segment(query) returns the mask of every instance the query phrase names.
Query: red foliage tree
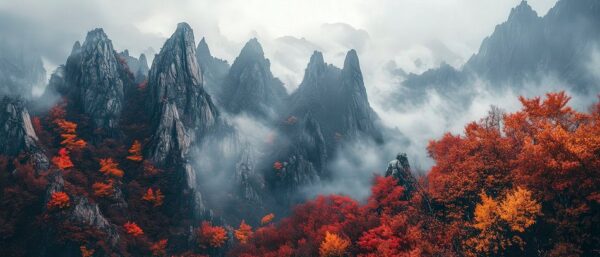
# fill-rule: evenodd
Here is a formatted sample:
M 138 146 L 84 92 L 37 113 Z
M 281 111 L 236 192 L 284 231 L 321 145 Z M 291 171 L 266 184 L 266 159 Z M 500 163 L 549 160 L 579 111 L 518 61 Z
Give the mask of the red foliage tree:
M 135 223 L 133 222 L 128 222 L 123 225 L 126 233 L 135 237 L 138 237 L 144 234 L 143 230 Z
M 222 227 L 218 226 L 212 226 L 211 223 L 204 221 L 201 225 L 196 231 L 198 244 L 199 244 L 200 248 L 204 249 L 211 248 L 218 248 L 224 245 L 227 239 L 227 234 L 226 230 Z
M 116 162 L 111 158 L 106 158 L 108 159 L 100 159 L 99 164 L 100 162 L 100 167 L 99 171 L 105 175 L 119 178 L 123 176 L 124 174 L 123 170 L 119 169 L 118 167 L 118 163 Z
M 52 160 L 53 164 L 57 166 L 59 169 L 63 169 L 63 170 L 71 168 L 74 166 L 70 158 L 69 153 L 66 148 L 61 148 L 58 153 L 58 156 L 53 157 Z
M 133 144 L 132 145 L 128 151 L 130 154 L 131 155 L 127 156 L 127 159 L 132 161 L 139 162 L 143 160 L 142 153 L 142 148 L 141 144 L 138 140 L 134 140 Z
M 68 208 L 70 205 L 70 197 L 64 192 L 55 192 L 51 194 L 51 197 L 47 204 L 47 208 L 50 210 L 63 209 Z

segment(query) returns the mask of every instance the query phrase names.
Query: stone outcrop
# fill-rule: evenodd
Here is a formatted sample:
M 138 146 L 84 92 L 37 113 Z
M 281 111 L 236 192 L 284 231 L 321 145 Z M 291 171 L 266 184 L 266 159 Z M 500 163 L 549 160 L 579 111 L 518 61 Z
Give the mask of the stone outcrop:
M 23 100 L 9 97 L 4 97 L 0 102 L 0 154 L 15 157 L 21 153 L 25 153 L 27 158 L 33 163 L 37 171 L 41 171 L 47 169 L 49 165 L 49 161 L 43 149 L 39 143 L 37 136 L 33 127 L 29 113 Z
M 226 78 L 219 96 L 219 101 L 224 108 L 229 112 L 233 114 L 245 113 L 256 117 L 270 119 L 274 118 L 278 109 L 282 106 L 282 101 L 286 98 L 287 94 L 282 82 L 278 79 L 274 77 L 270 70 L 270 61 L 265 58 L 262 47 L 256 38 L 247 42 L 233 63 Z
M 223 84 L 226 77 L 231 66 L 225 61 L 212 56 L 208 46 L 204 37 L 198 44 L 196 50 L 196 54 L 197 60 L 200 66 L 201 73 L 204 80 L 204 88 L 211 96 L 215 96 L 214 99 L 218 105 L 220 105 L 218 96 L 221 96 Z
M 398 180 L 398 184 L 404 187 L 406 191 L 405 191 L 408 196 L 415 190 L 417 186 L 417 182 L 414 176 L 411 172 L 410 165 L 406 153 L 398 153 L 395 159 L 389 162 L 385 175 L 386 177 L 391 176 Z
M 124 104 L 124 88 L 129 82 L 125 72 L 125 65 L 120 63 L 118 55 L 113 48 L 112 42 L 101 28 L 88 32 L 86 39 L 81 46 L 76 42 L 65 66 L 65 75 L 67 86 L 62 89 L 57 91 L 73 100 L 76 106 L 81 109 L 84 114 L 88 115 L 93 122 L 94 129 L 100 129 L 109 134 L 114 132 L 117 128 L 118 124 Z
M 119 53 L 119 57 L 124 60 L 127 65 L 128 70 L 134 77 L 136 82 L 139 83 L 146 79 L 149 71 L 147 60 L 145 54 L 140 54 L 139 59 L 129 55 L 129 50 L 125 50 Z

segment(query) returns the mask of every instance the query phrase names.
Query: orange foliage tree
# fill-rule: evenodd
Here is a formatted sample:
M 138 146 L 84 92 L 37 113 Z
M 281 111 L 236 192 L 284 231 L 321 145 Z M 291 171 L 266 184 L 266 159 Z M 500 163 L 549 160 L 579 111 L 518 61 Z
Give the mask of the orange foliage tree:
M 123 225 L 123 226 L 127 234 L 131 235 L 135 237 L 136 237 L 140 236 L 144 234 L 143 230 L 135 223 L 133 222 L 128 222 Z
M 74 166 L 70 158 L 69 153 L 66 148 L 61 148 L 58 153 L 58 156 L 53 157 L 51 162 L 59 168 L 64 170 L 70 168 Z
M 143 200 L 153 203 L 153 206 L 156 207 L 160 206 L 163 204 L 164 196 L 159 188 L 155 191 L 151 189 L 153 188 L 148 188 L 142 199 Z
M 95 251 L 94 249 L 89 249 L 85 246 L 80 246 L 80 250 L 81 254 L 82 257 L 89 257 L 94 256 L 92 255 L 96 252 Z
M 110 176 L 121 178 L 124 174 L 123 170 L 119 169 L 118 167 L 118 163 L 116 162 L 111 158 L 106 158 L 108 159 L 100 159 L 99 162 L 100 163 L 100 167 L 99 171 L 105 175 Z
M 134 140 L 133 144 L 132 145 L 128 151 L 130 154 L 131 155 L 127 156 L 127 159 L 132 161 L 139 162 L 143 160 L 142 153 L 142 148 L 141 144 L 138 140 Z
M 340 238 L 337 234 L 327 231 L 324 239 L 320 245 L 319 249 L 319 253 L 321 257 L 340 257 L 344 256 L 347 250 L 350 245 L 350 241 L 346 239 Z
M 113 184 L 113 180 L 109 179 L 107 183 L 101 182 L 97 182 L 92 185 L 92 189 L 94 190 L 94 195 L 98 197 L 108 197 L 113 195 L 115 191 Z
M 275 217 L 276 216 L 272 213 L 270 213 L 266 215 L 261 218 L 261 225 L 265 225 L 272 222 Z
M 227 234 L 226 230 L 222 227 L 218 226 L 212 226 L 210 222 L 204 221 L 201 225 L 196 231 L 198 244 L 199 244 L 200 248 L 204 249 L 211 248 L 218 248 L 224 245 L 227 239 Z
M 253 233 L 252 228 L 250 225 L 246 224 L 244 220 L 242 220 L 242 221 L 239 226 L 239 227 L 234 233 L 236 239 L 242 243 L 246 243 L 249 238 L 252 234 Z
M 52 192 L 50 199 L 47 204 L 47 207 L 49 210 L 62 209 L 68 208 L 70 205 L 70 197 L 64 192 L 54 192 L 53 194 Z

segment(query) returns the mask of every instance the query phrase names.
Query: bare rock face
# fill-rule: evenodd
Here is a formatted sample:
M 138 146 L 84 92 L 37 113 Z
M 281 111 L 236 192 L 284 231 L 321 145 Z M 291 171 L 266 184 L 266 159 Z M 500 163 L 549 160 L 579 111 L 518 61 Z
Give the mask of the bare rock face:
M 328 155 L 325 141 L 319 124 L 309 112 L 303 119 L 294 124 L 288 124 L 288 128 L 284 128 L 284 133 L 289 136 L 290 141 L 283 144 L 273 155 L 278 157 L 283 166 L 281 169 L 276 171 L 274 176 L 271 176 L 272 186 L 274 190 L 282 192 L 280 198 L 284 200 L 291 199 L 292 201 L 295 194 L 300 187 L 316 183 L 328 176 L 326 168 Z
M 227 61 L 216 58 L 211 55 L 208 45 L 206 42 L 205 38 L 202 38 L 198 45 L 196 49 L 196 57 L 201 69 L 201 73 L 204 80 L 204 89 L 212 96 L 220 96 L 222 92 L 223 83 L 228 73 L 230 66 Z M 220 105 L 219 98 L 214 98 L 218 105 Z
M 289 116 L 303 117 L 310 112 L 321 127 L 324 139 L 327 144 L 328 150 L 333 151 L 338 143 L 365 138 L 370 138 L 381 142 L 381 133 L 376 125 L 378 118 L 369 103 L 356 51 L 350 50 L 346 57 L 343 69 L 339 69 L 324 62 L 322 54 L 315 51 L 305 71 L 304 78 L 297 91 L 290 96 L 290 106 L 287 112 Z
M 274 118 L 276 109 L 280 108 L 287 94 L 282 82 L 278 79 L 274 77 L 270 70 L 270 61 L 264 57 L 264 52 L 256 37 L 247 42 L 232 65 L 226 78 L 219 99 L 219 101 L 227 111 L 234 114 L 245 113 L 262 118 Z
M 49 161 L 42 147 L 39 145 L 37 137 L 31 122 L 31 119 L 23 101 L 17 98 L 4 97 L 0 102 L 0 154 L 14 157 L 22 153 L 26 153 L 27 157 L 32 161 L 37 171 L 46 170 L 49 165 Z
M 74 46 L 71 55 L 68 59 L 65 67 L 66 71 L 66 79 L 68 86 L 60 93 L 73 98 L 76 104 L 85 114 L 89 115 L 96 129 L 102 129 L 108 132 L 114 131 L 118 125 L 124 103 L 124 87 L 128 80 L 123 72 L 125 65 L 119 62 L 119 58 L 113 47 L 112 43 L 103 30 L 99 28 L 88 32 L 85 42 L 80 47 L 77 42 Z
M 117 241 L 119 240 L 119 236 L 114 225 L 109 222 L 102 214 L 97 204 L 90 203 L 88 199 L 84 197 L 75 196 L 73 200 L 74 204 L 72 208 L 72 212 L 69 216 L 69 220 L 77 224 L 93 227 L 105 233 L 106 233 L 108 241 L 112 246 L 116 245 Z
M 411 171 L 410 165 L 406 153 L 398 153 L 395 159 L 389 162 L 385 175 L 387 177 L 391 176 L 397 179 L 399 184 L 403 186 L 407 195 L 410 195 L 416 188 L 417 182 Z
M 261 197 L 258 192 L 264 190 L 264 182 L 261 177 L 257 176 L 256 171 L 256 161 L 255 156 L 250 145 L 247 145 L 242 148 L 240 156 L 235 168 L 234 179 L 236 183 L 239 197 L 243 200 L 252 202 L 257 203 L 261 202 Z
M 162 116 L 161 116 L 153 138 L 153 141 L 150 149 L 150 159 L 156 163 L 165 163 L 168 158 L 174 158 L 180 160 L 184 159 L 188 153 L 190 144 L 193 137 L 184 126 L 181 120 L 175 103 L 165 103 L 161 109 Z
M 179 23 L 175 32 L 166 42 L 159 53 L 155 58 L 151 69 L 149 73 L 148 84 L 150 92 L 148 101 L 150 109 L 154 114 L 154 122 L 156 127 L 160 127 L 161 116 L 166 115 L 165 111 L 169 109 L 162 108 L 165 102 L 174 105 L 181 121 L 187 129 L 193 129 L 193 133 L 197 135 L 202 135 L 214 129 L 218 124 L 219 118 L 219 114 L 213 103 L 211 98 L 204 90 L 202 84 L 203 82 L 198 63 L 196 58 L 193 32 L 189 25 L 185 23 Z

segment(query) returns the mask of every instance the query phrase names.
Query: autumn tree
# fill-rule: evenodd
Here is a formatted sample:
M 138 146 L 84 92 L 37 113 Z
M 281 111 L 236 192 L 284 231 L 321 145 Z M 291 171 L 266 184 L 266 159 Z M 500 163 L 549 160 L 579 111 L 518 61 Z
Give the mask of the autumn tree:
M 113 183 L 113 180 L 109 179 L 108 182 L 97 182 L 92 185 L 92 189 L 94 190 L 94 195 L 98 197 L 109 197 L 113 195 L 115 191 Z
M 151 250 L 153 256 L 162 256 L 166 255 L 166 249 L 168 241 L 167 239 L 162 239 L 154 243 L 150 246 L 150 250 Z
M 320 245 L 319 249 L 319 253 L 321 257 L 341 257 L 345 255 L 346 251 L 350 245 L 350 241 L 342 238 L 335 233 L 331 233 L 327 231 L 324 239 Z
M 280 161 L 276 161 L 273 165 L 273 168 L 276 170 L 281 170 L 283 167 L 284 166 Z
M 52 159 L 52 163 L 60 169 L 64 169 L 63 170 L 71 168 L 74 166 L 70 158 L 68 150 L 65 148 L 61 148 L 58 152 L 58 156 L 53 157 Z
M 130 154 L 131 155 L 127 156 L 127 159 L 132 161 L 139 162 L 143 160 L 142 153 L 142 148 L 141 144 L 138 140 L 134 140 L 133 144 L 132 145 L 128 151 Z
M 276 216 L 272 213 L 270 213 L 266 215 L 261 218 L 261 225 L 265 225 L 271 223 L 275 217 Z
M 518 188 L 504 196 L 500 202 L 490 197 L 484 193 L 481 193 L 481 203 L 477 204 L 475 210 L 474 219 L 471 226 L 476 229 L 477 233 L 471 238 L 466 241 L 467 250 L 469 254 L 475 256 L 481 254 L 486 255 L 497 255 L 502 252 L 523 250 L 525 243 L 521 236 L 526 230 L 536 222 L 536 218 L 540 215 L 541 205 L 533 199 L 530 191 L 522 188 Z
M 70 197 L 64 192 L 54 192 L 53 194 L 52 192 L 50 199 L 47 204 L 47 208 L 50 210 L 64 209 L 69 207 L 70 205 Z
M 157 207 L 162 205 L 163 204 L 164 196 L 161 191 L 162 190 L 158 189 L 155 191 L 151 188 L 148 188 L 146 192 L 142 198 L 142 200 L 148 201 L 148 202 L 152 203 L 154 207 Z
M 128 222 L 123 225 L 126 233 L 135 237 L 136 237 L 140 236 L 144 234 L 143 230 L 135 223 L 133 222 Z
M 211 248 L 218 248 L 224 245 L 227 239 L 227 234 L 226 230 L 222 227 L 218 226 L 213 226 L 210 222 L 204 221 L 201 225 L 196 231 L 198 244 L 199 244 L 200 248 L 204 249 Z
M 107 176 L 111 176 L 119 178 L 123 176 L 124 174 L 123 169 L 122 171 L 119 167 L 118 169 L 118 163 L 116 162 L 111 158 L 107 158 L 107 159 L 99 159 L 100 167 L 99 171 L 102 173 Z
M 249 238 L 252 234 L 253 233 L 252 228 L 250 225 L 246 224 L 244 220 L 242 220 L 242 221 L 240 224 L 238 229 L 234 231 L 235 238 L 240 242 L 242 243 L 246 243 Z

